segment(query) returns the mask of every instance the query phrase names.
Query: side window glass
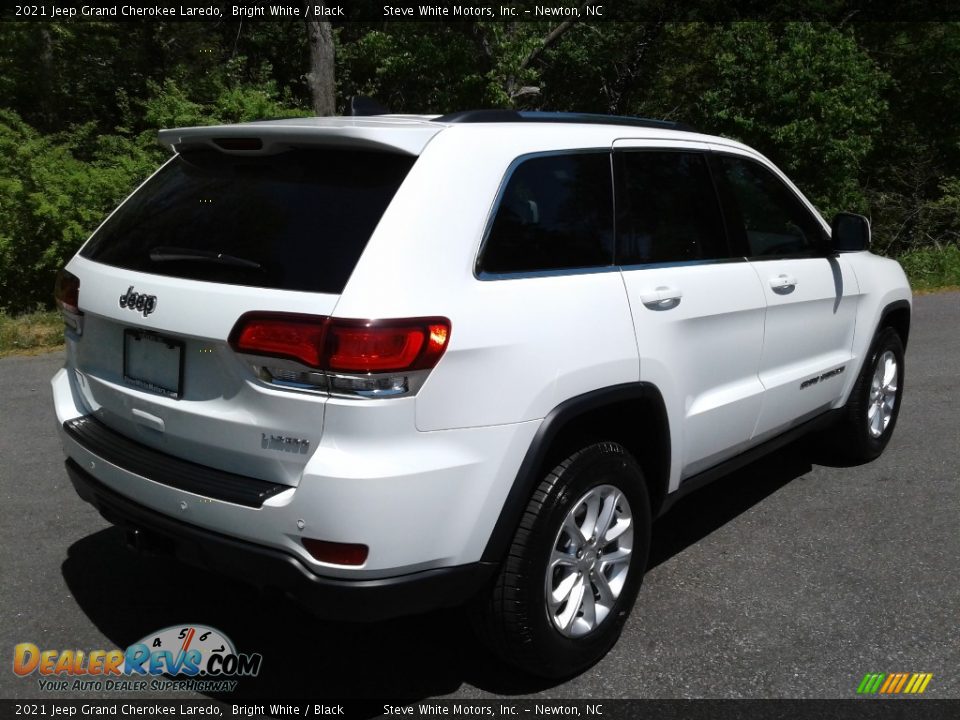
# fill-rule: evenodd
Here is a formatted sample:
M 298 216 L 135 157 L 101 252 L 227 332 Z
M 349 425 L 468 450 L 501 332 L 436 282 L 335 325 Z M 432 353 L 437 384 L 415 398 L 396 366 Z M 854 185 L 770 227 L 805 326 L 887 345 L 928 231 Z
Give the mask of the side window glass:
M 617 153 L 619 194 L 617 262 L 622 265 L 649 263 L 694 261 L 723 258 L 729 254 L 721 215 L 705 158 L 701 153 L 677 152 L 622 151 Z
M 482 272 L 501 273 L 608 266 L 613 263 L 613 211 L 612 184 L 609 152 L 531 157 L 515 167 L 504 190 L 480 259 L 479 268 Z
M 725 205 L 728 209 L 730 227 L 745 243 L 751 257 L 769 257 L 811 253 L 821 244 L 824 234 L 820 225 L 796 196 L 774 173 L 756 162 L 742 158 L 718 155 L 717 162 L 726 185 Z

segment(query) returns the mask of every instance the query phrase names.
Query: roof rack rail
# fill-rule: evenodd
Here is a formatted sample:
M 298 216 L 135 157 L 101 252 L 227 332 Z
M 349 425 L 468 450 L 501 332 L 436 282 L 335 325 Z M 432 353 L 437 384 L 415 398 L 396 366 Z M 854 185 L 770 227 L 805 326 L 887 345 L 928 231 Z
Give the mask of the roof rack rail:
M 671 121 L 630 116 L 620 116 L 588 113 L 533 111 L 519 111 L 498 109 L 460 111 L 434 118 L 435 123 L 465 123 L 533 122 L 617 125 L 677 130 L 691 132 L 695 132 L 694 128 L 684 123 Z
M 460 111 L 433 118 L 433 122 L 446 123 L 480 123 L 503 122 L 518 122 L 524 120 L 518 111 L 502 109 L 481 109 L 479 110 L 472 110 Z

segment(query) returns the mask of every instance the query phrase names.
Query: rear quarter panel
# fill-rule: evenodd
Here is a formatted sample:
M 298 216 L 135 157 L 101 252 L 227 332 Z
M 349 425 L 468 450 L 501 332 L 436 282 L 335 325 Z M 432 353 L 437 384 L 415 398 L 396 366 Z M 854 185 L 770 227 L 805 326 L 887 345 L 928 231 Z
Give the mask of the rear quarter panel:
M 639 366 L 635 337 L 623 283 L 616 269 L 484 281 L 473 274 L 477 253 L 500 188 L 511 162 L 523 154 L 568 149 L 596 148 L 605 152 L 611 146 L 610 130 L 600 129 L 595 136 L 580 131 L 571 140 L 563 128 L 492 126 L 450 127 L 433 139 L 411 171 L 373 235 L 336 308 L 337 316 L 359 318 L 447 316 L 453 325 L 448 350 L 417 396 L 416 424 L 424 431 L 514 423 L 542 418 L 562 400 L 601 387 L 639 380 Z

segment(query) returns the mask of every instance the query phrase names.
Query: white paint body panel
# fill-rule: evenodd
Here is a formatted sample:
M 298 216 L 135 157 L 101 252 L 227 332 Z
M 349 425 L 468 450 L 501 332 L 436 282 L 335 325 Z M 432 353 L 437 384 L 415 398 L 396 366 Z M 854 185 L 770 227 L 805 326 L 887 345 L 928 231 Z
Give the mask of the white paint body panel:
M 535 124 L 437 124 L 420 117 L 390 118 L 299 120 L 165 131 L 161 139 L 172 145 L 260 133 L 268 153 L 298 143 L 387 150 L 418 156 L 339 296 L 224 285 L 129 272 L 74 257 L 67 268 L 80 278 L 84 334 L 68 333 L 66 367 L 52 380 L 58 422 L 92 413 L 116 431 L 151 447 L 197 462 L 291 486 L 256 509 L 205 499 L 149 480 L 103 462 L 61 432 L 65 452 L 110 488 L 154 510 L 189 523 L 290 553 L 319 574 L 346 578 L 378 578 L 478 561 L 542 419 L 562 402 L 593 390 L 643 380 L 658 387 L 668 411 L 672 461 L 669 488 L 822 407 L 838 407 L 849 393 L 884 307 L 911 296 L 900 266 L 864 252 L 816 261 L 733 262 L 669 267 L 617 268 L 488 279 L 474 275 L 477 255 L 504 177 L 517 157 L 537 152 L 624 147 L 718 148 L 763 159 L 739 143 L 686 132 L 601 125 Z M 452 326 L 448 350 L 416 396 L 370 401 L 278 390 L 259 381 L 226 342 L 239 315 L 252 310 L 307 313 L 348 318 L 448 317 Z M 186 342 L 185 397 L 174 401 L 130 387 L 122 381 L 122 328 L 146 328 Z M 319 564 L 304 551 L 300 536 L 370 545 L 368 562 L 357 568 Z M 310 453 L 288 457 L 260 447 L 261 431 L 309 438 Z M 118 307 L 118 298 L 131 286 L 158 296 L 158 309 L 147 317 Z M 683 300 L 672 310 L 650 310 L 640 298 L 662 286 L 681 288 Z M 804 395 L 793 390 L 802 377 L 845 364 L 845 372 Z M 793 299 L 769 291 L 767 275 L 791 271 L 801 280 Z
M 765 293 L 767 306 L 763 349 L 759 369 L 761 383 L 764 387 L 763 406 L 752 437 L 762 440 L 836 404 L 841 396 L 846 374 L 857 370 L 853 365 L 852 347 L 859 299 L 856 277 L 843 255 L 836 257 L 754 261 L 750 263 Z M 770 283 L 783 275 L 796 280 L 796 285 L 777 292 Z M 842 368 L 841 373 L 805 386 L 807 382 Z
M 847 253 L 842 256 L 854 273 L 860 293 L 857 312 L 852 353 L 854 369 L 858 371 L 846 374 L 841 394 L 834 406 L 838 407 L 846 402 L 855 383 L 856 376 L 866 359 L 875 333 L 885 309 L 896 303 L 912 306 L 912 296 L 909 284 L 903 269 L 896 261 L 867 252 Z
M 670 486 L 675 489 L 680 480 L 737 453 L 749 440 L 761 406 L 762 387 L 757 372 L 762 347 L 765 306 L 763 291 L 751 267 L 745 262 L 624 269 L 623 275 L 633 311 L 639 349 L 641 379 L 660 388 L 670 421 L 673 463 Z M 684 293 L 678 304 L 666 309 L 652 309 L 643 303 L 640 297 L 659 287 L 672 287 Z

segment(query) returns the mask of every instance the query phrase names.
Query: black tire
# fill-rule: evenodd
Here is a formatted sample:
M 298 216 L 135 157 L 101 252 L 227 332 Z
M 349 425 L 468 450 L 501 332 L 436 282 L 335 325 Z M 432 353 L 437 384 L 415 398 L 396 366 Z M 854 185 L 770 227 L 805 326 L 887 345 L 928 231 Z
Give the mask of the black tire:
M 887 445 L 895 428 L 901 404 L 904 384 L 904 351 L 902 342 L 895 329 L 887 327 L 880 330 L 874 340 L 868 356 L 845 407 L 841 422 L 834 437 L 834 448 L 844 460 L 855 463 L 873 460 L 881 454 Z M 893 403 L 887 421 L 883 420 L 884 414 L 876 404 L 877 392 L 873 382 L 880 362 L 886 364 L 892 357 L 896 370 L 896 390 L 892 393 Z
M 474 620 L 481 639 L 507 662 L 534 675 L 550 678 L 568 677 L 582 671 L 602 658 L 617 640 L 635 600 L 646 566 L 650 541 L 650 503 L 640 466 L 620 444 L 602 441 L 588 446 L 567 457 L 545 476 L 528 503 L 507 556 L 492 589 L 475 607 Z M 568 600 L 553 609 L 548 605 L 548 587 L 559 585 L 574 576 L 570 582 L 583 590 L 580 601 Z M 574 542 L 570 524 L 563 526 L 569 516 L 584 528 L 610 527 L 600 540 L 581 536 Z M 547 576 L 547 570 L 555 546 L 565 555 Z M 573 622 L 563 630 L 557 626 L 567 616 Z M 604 509 L 613 515 L 613 525 L 605 521 Z M 594 627 L 590 628 L 590 611 L 594 613 Z M 602 581 L 604 593 L 598 590 Z

